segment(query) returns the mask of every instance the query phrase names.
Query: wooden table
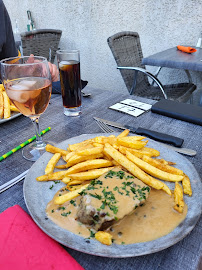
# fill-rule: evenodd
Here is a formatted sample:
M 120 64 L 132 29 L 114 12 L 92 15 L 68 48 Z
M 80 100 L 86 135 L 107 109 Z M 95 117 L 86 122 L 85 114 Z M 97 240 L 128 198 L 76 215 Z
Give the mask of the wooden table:
M 110 120 L 117 121 L 121 123 L 144 127 L 180 137 L 184 139 L 184 147 L 191 148 L 197 151 L 198 154 L 194 157 L 187 157 L 193 164 L 200 175 L 202 175 L 202 146 L 201 141 L 202 127 L 200 126 L 148 112 L 142 115 L 137 118 L 108 109 L 108 107 L 125 98 L 131 98 L 141 101 L 145 101 L 145 99 L 120 93 L 93 89 L 86 87 L 84 91 L 92 93 L 92 97 L 83 99 L 82 115 L 79 117 L 68 117 L 63 114 L 62 100 L 60 95 L 56 95 L 51 98 L 51 102 L 46 111 L 41 117 L 40 122 L 41 129 L 45 129 L 49 126 L 53 129 L 44 135 L 44 139 L 51 140 L 58 143 L 72 137 L 87 133 L 97 133 L 102 132 L 93 119 L 93 116 L 95 116 Z M 173 246 L 160 252 L 139 257 L 121 259 L 105 258 L 98 257 L 86 254 L 68 248 L 64 248 L 87 270 L 96 269 L 108 269 L 112 270 L 123 269 L 130 270 L 128 269 L 151 270 L 157 269 L 168 270 L 179 270 L 183 269 L 190 270 L 197 270 L 199 266 L 200 256 L 202 252 L 201 240 L 202 224 L 202 219 L 200 219 L 192 232 L 185 238 Z M 19 117 L 0 125 L 0 155 L 1 155 L 34 135 L 34 129 L 30 120 L 23 116 Z M 0 185 L 10 180 L 31 167 L 33 163 L 24 159 L 21 154 L 20 150 L 0 163 Z M 16 204 L 20 205 L 24 210 L 28 212 L 23 197 L 23 180 L 14 186 L 0 194 L 0 213 L 8 208 Z M 154 101 L 146 100 L 151 105 Z

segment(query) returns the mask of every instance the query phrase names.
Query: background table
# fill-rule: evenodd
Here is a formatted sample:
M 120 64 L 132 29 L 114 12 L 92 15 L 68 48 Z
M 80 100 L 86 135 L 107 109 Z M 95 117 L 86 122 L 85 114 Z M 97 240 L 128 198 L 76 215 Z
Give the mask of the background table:
M 92 93 L 92 97 L 83 99 L 82 115 L 79 117 L 68 117 L 63 114 L 63 109 L 60 95 L 56 95 L 51 98 L 51 102 L 46 111 L 41 117 L 40 124 L 41 129 L 45 129 L 49 126 L 53 129 L 44 135 L 44 139 L 51 140 L 58 143 L 71 137 L 77 136 L 86 133 L 98 133 L 102 132 L 92 117 L 95 116 L 110 120 L 117 121 L 121 123 L 144 127 L 163 132 L 171 135 L 175 135 L 184 139 L 184 147 L 191 148 L 197 151 L 196 157 L 187 157 L 194 165 L 199 174 L 202 175 L 202 158 L 201 154 L 202 150 L 202 146 L 201 142 L 202 138 L 202 127 L 200 126 L 148 112 L 136 118 L 113 110 L 108 109 L 108 107 L 126 98 L 130 98 L 142 101 L 146 101 L 151 104 L 154 102 L 142 98 L 120 93 L 93 89 L 86 87 L 84 91 Z M 202 232 L 202 217 L 192 232 L 185 238 L 173 246 L 167 249 L 157 253 L 138 257 L 121 259 L 105 258 L 98 257 L 82 253 L 65 247 L 65 249 L 87 270 L 96 269 L 108 269 L 112 270 L 125 269 L 152 270 L 156 269 L 169 270 L 179 270 L 183 269 L 190 270 L 194 270 L 199 269 L 199 263 L 202 252 Z M 34 129 L 30 120 L 23 116 L 19 117 L 0 125 L 0 156 L 34 135 Z M 10 180 L 31 167 L 33 163 L 22 158 L 20 150 L 0 163 L 0 185 Z M 28 212 L 23 197 L 23 181 L 17 184 L 1 194 L 0 195 L 0 212 L 15 204 L 19 204 L 24 210 Z
M 191 54 L 186 53 L 181 51 L 176 48 L 178 47 L 174 47 L 147 57 L 142 59 L 142 65 L 158 66 L 158 68 L 154 75 L 157 77 L 163 67 L 179 69 L 183 69 L 186 73 L 187 76 L 190 83 L 192 83 L 192 78 L 190 72 L 189 73 L 190 70 L 195 71 L 202 71 L 202 48 L 197 48 L 196 47 L 197 51 Z M 200 93 L 199 100 L 199 105 L 202 106 L 202 93 Z
M 147 57 L 142 59 L 142 64 L 147 65 L 162 67 L 174 68 L 187 70 L 198 71 L 202 71 L 202 48 L 196 48 L 197 50 L 195 53 L 189 54 L 181 51 L 174 47 Z

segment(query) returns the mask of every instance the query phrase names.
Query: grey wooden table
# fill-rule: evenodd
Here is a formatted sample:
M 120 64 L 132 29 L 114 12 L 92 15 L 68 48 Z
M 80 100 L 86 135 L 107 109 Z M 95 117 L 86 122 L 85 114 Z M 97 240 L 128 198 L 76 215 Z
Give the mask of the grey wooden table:
M 194 157 L 187 157 L 193 164 L 200 175 L 202 175 L 202 142 L 202 127 L 200 126 L 148 112 L 137 118 L 108 109 L 109 106 L 117 102 L 126 98 L 136 99 L 140 101 L 145 101 L 145 99 L 120 93 L 93 89 L 86 87 L 85 90 L 92 93 L 92 97 L 83 99 L 83 112 L 81 116 L 77 118 L 69 118 L 63 114 L 63 108 L 60 94 L 51 98 L 51 103 L 45 113 L 41 116 L 40 122 L 41 130 L 51 126 L 52 130 L 45 135 L 44 139 L 50 140 L 58 143 L 71 137 L 86 133 L 99 133 L 101 131 L 93 119 L 93 116 L 95 116 L 127 124 L 131 124 L 151 129 L 180 137 L 184 139 L 184 147 L 191 148 L 197 151 L 198 154 Z M 173 246 L 157 253 L 138 257 L 121 259 L 105 258 L 98 257 L 86 254 L 64 247 L 86 270 L 97 269 L 108 269 L 112 270 L 125 269 L 154 270 L 158 269 L 167 270 L 179 270 L 183 269 L 190 270 L 194 270 L 199 269 L 200 259 L 202 252 L 202 219 L 200 219 L 192 232 L 185 238 Z M 0 125 L 0 155 L 1 155 L 33 136 L 34 132 L 31 121 L 23 115 L 13 120 Z M 10 180 L 31 167 L 33 163 L 23 159 L 20 150 L 0 163 L 0 185 Z M 24 210 L 28 212 L 23 197 L 23 181 L 0 194 L 0 213 L 8 208 L 16 204 L 20 205 Z M 151 104 L 153 103 L 147 100 Z

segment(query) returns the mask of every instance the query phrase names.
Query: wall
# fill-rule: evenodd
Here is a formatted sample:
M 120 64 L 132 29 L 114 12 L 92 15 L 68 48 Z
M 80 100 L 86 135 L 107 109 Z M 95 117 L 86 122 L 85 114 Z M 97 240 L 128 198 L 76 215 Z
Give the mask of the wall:
M 63 31 L 60 48 L 64 49 L 69 48 L 79 48 L 81 52 L 81 66 L 82 78 L 89 81 L 89 86 L 111 90 L 127 91 L 109 48 L 107 44 L 107 38 L 115 33 L 124 30 L 137 31 L 140 35 L 144 57 L 160 51 L 181 44 L 196 45 L 197 41 L 202 30 L 202 0 L 101 0 L 36 0 L 32 1 L 24 0 L 3 0 L 6 6 L 10 15 L 13 25 L 15 25 L 14 21 L 18 18 L 20 31 L 26 31 L 27 18 L 26 11 L 31 10 L 37 28 L 51 28 L 60 29 Z M 186 77 L 182 71 L 164 69 L 158 77 L 164 82 L 184 81 Z M 202 77 L 200 72 L 191 72 L 194 82 L 198 84 L 198 88 L 202 88 Z M 156 71 L 155 67 L 147 67 L 151 71 Z

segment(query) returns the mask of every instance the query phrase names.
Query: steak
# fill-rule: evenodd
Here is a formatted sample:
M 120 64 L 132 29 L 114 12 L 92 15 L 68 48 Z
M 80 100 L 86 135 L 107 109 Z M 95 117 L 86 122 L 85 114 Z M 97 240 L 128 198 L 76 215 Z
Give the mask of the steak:
M 82 197 L 79 206 L 77 214 L 77 220 L 84 224 L 88 226 L 88 225 L 96 231 L 100 230 L 104 230 L 109 227 L 116 222 L 120 220 L 125 216 L 133 213 L 136 208 L 144 203 L 148 196 L 150 192 L 150 187 L 145 184 L 144 183 L 125 171 L 120 167 L 116 167 L 112 170 L 111 170 L 100 177 L 92 181 L 87 188 L 80 193 Z

